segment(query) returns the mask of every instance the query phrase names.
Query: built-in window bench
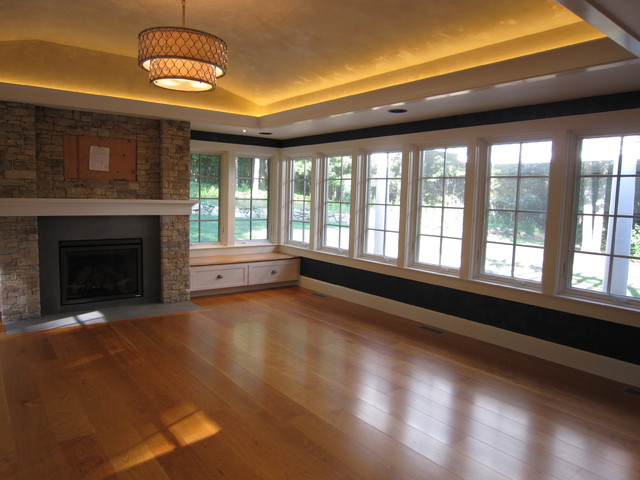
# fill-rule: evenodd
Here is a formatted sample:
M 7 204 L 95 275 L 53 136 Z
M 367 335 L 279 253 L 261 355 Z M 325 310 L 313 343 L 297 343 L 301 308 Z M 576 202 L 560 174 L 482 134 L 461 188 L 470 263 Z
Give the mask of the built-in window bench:
M 271 253 L 231 254 L 190 258 L 191 297 L 213 294 L 289 285 L 297 284 L 299 274 L 299 257 L 285 254 L 269 252 Z

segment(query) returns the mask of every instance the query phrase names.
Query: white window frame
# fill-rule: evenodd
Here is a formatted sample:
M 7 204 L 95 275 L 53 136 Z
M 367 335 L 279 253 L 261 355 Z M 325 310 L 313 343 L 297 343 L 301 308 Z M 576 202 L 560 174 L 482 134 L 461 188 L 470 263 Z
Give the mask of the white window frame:
M 571 131 L 569 135 L 567 150 L 567 166 L 565 178 L 565 204 L 569 206 L 563 210 L 563 223 L 570 226 L 564 233 L 562 240 L 563 261 L 559 266 L 559 287 L 556 293 L 561 296 L 600 303 L 628 307 L 636 309 L 640 308 L 640 299 L 603 292 L 593 291 L 572 287 L 572 275 L 577 228 L 576 223 L 579 192 L 580 164 L 580 144 L 583 139 L 609 137 L 640 136 L 640 125 L 615 128 L 599 128 Z
M 285 159 L 286 164 L 285 173 L 287 181 L 285 188 L 286 207 L 284 224 L 285 228 L 284 237 L 286 244 L 297 246 L 304 248 L 309 248 L 312 243 L 315 233 L 314 225 L 315 221 L 314 209 L 317 178 L 316 171 L 316 163 L 313 155 L 299 155 Z M 293 187 L 295 171 L 294 164 L 299 161 L 304 161 L 309 163 L 309 173 L 310 177 L 309 194 L 310 198 L 309 202 L 309 219 L 300 221 L 294 219 L 293 205 L 294 201 L 293 195 L 294 195 Z M 304 232 L 303 235 L 303 241 L 294 240 L 292 237 L 292 228 L 294 221 L 309 225 L 308 237 L 308 241 L 304 242 Z
M 325 153 L 319 157 L 320 171 L 319 181 L 320 185 L 320 194 L 319 198 L 323 199 L 319 202 L 318 216 L 319 250 L 329 253 L 346 256 L 350 254 L 353 250 L 354 231 L 357 226 L 355 219 L 356 200 L 358 196 L 356 189 L 357 181 L 356 174 L 358 171 L 357 166 L 358 160 L 358 156 L 352 152 L 343 152 Z M 326 227 L 327 201 L 329 176 L 329 159 L 335 157 L 351 157 L 351 179 L 350 177 L 351 198 L 349 204 L 349 227 L 344 227 L 340 226 L 339 228 L 348 228 L 347 249 L 333 247 L 326 245 Z M 344 202 L 338 202 L 344 205 L 348 205 Z M 344 177 L 341 177 L 341 181 L 344 181 Z
M 410 223 L 408 227 L 409 252 L 408 265 L 412 268 L 448 275 L 459 276 L 462 270 L 466 268 L 465 261 L 466 238 L 469 234 L 467 223 L 470 188 L 469 175 L 472 148 L 466 140 L 452 140 L 417 145 L 412 149 L 413 160 L 410 171 L 411 195 L 409 211 L 413 213 L 409 219 Z M 466 148 L 467 152 L 467 159 L 464 177 L 454 177 L 458 178 L 464 178 L 465 184 L 464 204 L 461 210 L 463 220 L 462 225 L 460 260 L 460 267 L 456 268 L 439 264 L 431 264 L 420 262 L 418 258 L 419 250 L 421 215 L 421 187 L 422 179 L 421 168 L 423 151 L 445 149 Z M 442 232 L 439 238 L 443 240 Z
M 385 255 L 378 255 L 365 252 L 366 248 L 367 236 L 369 181 L 369 169 L 371 156 L 378 154 L 399 154 L 401 158 L 401 168 L 400 177 L 397 178 L 400 182 L 401 191 L 399 195 L 400 199 L 397 206 L 402 215 L 404 205 L 406 201 L 406 193 L 401 190 L 406 183 L 403 179 L 403 174 L 407 164 L 404 150 L 400 147 L 394 147 L 386 148 L 382 147 L 364 152 L 359 156 L 358 180 L 361 184 L 361 189 L 359 201 L 358 230 L 358 258 L 365 259 L 398 266 L 402 260 L 402 254 L 404 247 L 403 221 L 400 218 L 398 229 L 398 256 L 392 258 Z M 381 232 L 385 233 L 388 231 L 392 233 L 397 233 L 394 231 L 386 229 L 386 211 L 385 213 L 385 228 Z M 387 180 L 392 179 L 392 177 L 383 177 Z
M 232 195 L 232 218 L 229 219 L 229 223 L 233 225 L 232 229 L 233 235 L 228 239 L 235 245 L 243 245 L 273 243 L 274 233 L 274 225 L 277 215 L 274 209 L 274 193 L 276 192 L 274 174 L 276 170 L 274 157 L 258 153 L 248 153 L 236 152 L 232 159 L 230 159 L 231 165 L 231 171 L 233 172 Z M 235 204 L 237 185 L 237 179 L 236 162 L 238 158 L 249 158 L 267 160 L 268 182 L 267 207 L 268 208 L 267 217 L 267 239 L 237 239 L 235 228 Z
M 537 292 L 542 292 L 544 278 L 539 282 L 523 279 L 516 277 L 489 273 L 484 271 L 484 267 L 486 247 L 486 228 L 488 220 L 488 215 L 490 188 L 488 181 L 490 177 L 489 167 L 490 169 L 489 152 L 492 145 L 498 145 L 516 143 L 551 142 L 551 155 L 548 178 L 549 184 L 547 191 L 547 210 L 545 214 L 545 234 L 544 245 L 541 249 L 543 260 L 543 278 L 546 253 L 548 247 L 549 227 L 549 200 L 551 192 L 551 185 L 556 152 L 555 145 L 556 140 L 552 132 L 532 133 L 519 134 L 482 138 L 478 140 L 478 144 L 476 176 L 476 202 L 478 206 L 475 217 L 476 222 L 474 232 L 476 240 L 474 244 L 475 251 L 473 256 L 475 260 L 472 265 L 473 279 L 485 282 L 499 284 Z
M 218 218 L 217 222 L 218 226 L 218 241 L 206 241 L 190 242 L 191 245 L 208 246 L 218 245 L 222 242 L 224 218 L 225 216 L 223 206 L 224 195 L 223 182 L 224 163 L 226 159 L 224 153 L 216 152 L 191 152 L 189 155 L 190 163 L 193 155 L 204 156 L 219 156 L 218 183 Z M 193 198 L 189 194 L 190 200 L 198 200 L 198 202 L 203 198 L 199 195 L 198 199 Z M 191 234 L 191 221 L 192 223 L 191 215 L 189 219 L 190 227 L 190 236 Z M 202 221 L 200 220 L 196 220 L 199 226 Z

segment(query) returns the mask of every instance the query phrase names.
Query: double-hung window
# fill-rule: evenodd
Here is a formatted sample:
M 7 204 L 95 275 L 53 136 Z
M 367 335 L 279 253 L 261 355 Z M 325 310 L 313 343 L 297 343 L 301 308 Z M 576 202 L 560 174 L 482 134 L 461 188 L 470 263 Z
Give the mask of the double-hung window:
M 290 160 L 290 180 L 289 191 L 290 195 L 289 212 L 289 230 L 288 237 L 290 242 L 299 243 L 305 245 L 309 245 L 311 218 L 311 192 L 313 179 L 312 174 L 312 158 L 300 158 Z
M 209 154 L 192 154 L 190 161 L 190 199 L 198 202 L 192 208 L 190 219 L 190 242 L 194 243 L 201 242 L 219 242 L 219 209 L 220 187 L 220 168 L 221 156 Z
M 350 222 L 351 213 L 352 155 L 335 155 L 326 157 L 324 161 L 325 180 L 324 185 L 324 196 L 325 200 L 323 208 L 324 221 L 322 243 L 323 248 L 335 250 L 341 253 L 347 252 L 349 248 Z
M 446 269 L 460 269 L 461 259 L 464 212 L 465 180 L 467 157 L 467 147 L 421 149 L 419 156 L 418 177 L 417 241 L 414 261 L 421 265 L 437 266 Z
M 237 157 L 235 161 L 236 180 L 235 201 L 235 241 L 258 240 L 267 240 L 269 236 L 269 159 L 258 157 Z
M 626 298 L 640 298 L 640 135 L 602 136 L 584 137 L 579 140 L 574 235 L 570 281 L 570 286 L 575 289 Z
M 367 175 L 365 204 L 365 220 L 363 252 L 365 256 L 377 257 L 385 261 L 397 259 L 399 243 L 402 158 L 402 153 L 398 151 L 392 152 L 380 152 L 372 153 L 367 156 Z
M 488 145 L 488 168 L 486 204 L 484 227 L 484 248 L 481 266 L 481 273 L 513 279 L 519 282 L 539 284 L 542 279 L 542 272 L 544 251 L 550 165 L 552 154 L 552 141 L 531 141 Z

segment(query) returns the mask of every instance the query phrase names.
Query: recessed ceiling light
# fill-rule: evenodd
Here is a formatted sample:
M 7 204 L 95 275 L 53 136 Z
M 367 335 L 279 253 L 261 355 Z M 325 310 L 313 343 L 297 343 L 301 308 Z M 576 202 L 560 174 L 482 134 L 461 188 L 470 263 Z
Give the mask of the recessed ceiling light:
M 398 114 L 401 113 L 406 113 L 407 111 L 407 109 L 401 108 L 391 108 L 393 109 L 386 110 L 390 113 Z

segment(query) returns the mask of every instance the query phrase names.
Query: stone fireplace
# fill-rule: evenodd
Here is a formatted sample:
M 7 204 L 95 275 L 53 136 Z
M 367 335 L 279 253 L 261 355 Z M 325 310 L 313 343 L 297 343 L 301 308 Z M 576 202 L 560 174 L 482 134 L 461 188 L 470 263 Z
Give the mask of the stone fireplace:
M 11 323 L 55 312 L 77 311 L 87 306 L 86 298 L 91 298 L 91 304 L 105 306 L 145 302 L 181 302 L 189 299 L 189 124 L 185 122 L 160 120 L 57 109 L 0 101 L 0 311 L 3 323 Z M 65 135 L 90 136 L 94 138 L 122 139 L 135 145 L 135 165 L 133 175 L 126 179 L 74 178 L 65 171 Z M 125 268 L 110 257 L 109 244 L 123 239 L 139 242 L 142 260 L 140 278 L 128 278 L 126 282 L 141 281 L 139 293 L 124 286 Z M 76 249 L 75 260 L 71 260 L 76 284 L 70 290 L 100 288 L 102 293 L 62 300 L 60 269 L 66 260 L 61 257 L 61 248 Z M 81 279 L 89 267 L 83 264 L 83 248 L 93 246 L 102 248 L 102 271 L 94 270 L 94 282 Z M 121 290 L 108 300 L 100 297 L 111 289 Z M 130 257 L 138 247 L 123 247 Z M 101 275 L 100 287 L 93 285 Z M 118 277 L 121 287 L 113 287 Z

